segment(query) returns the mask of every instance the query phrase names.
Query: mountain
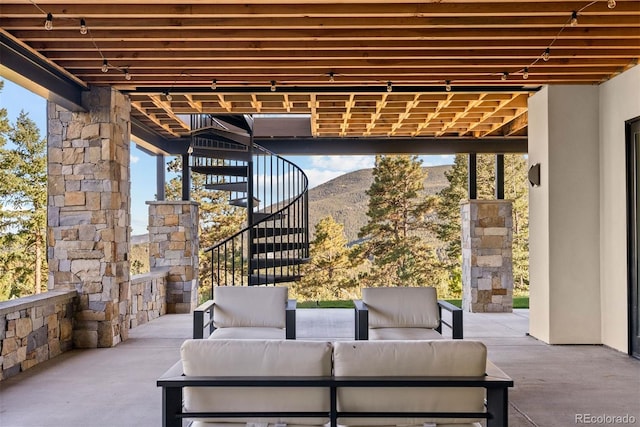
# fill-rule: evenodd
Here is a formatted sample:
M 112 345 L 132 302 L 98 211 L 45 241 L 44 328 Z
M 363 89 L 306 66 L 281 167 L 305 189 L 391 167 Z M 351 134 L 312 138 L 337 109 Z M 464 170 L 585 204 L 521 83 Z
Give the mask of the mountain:
M 344 224 L 345 235 L 348 241 L 358 240 L 357 233 L 368 221 L 366 214 L 368 207 L 368 197 L 366 193 L 373 181 L 372 169 L 364 169 L 345 174 L 309 190 L 309 220 L 312 235 L 319 220 L 330 215 L 339 223 Z M 452 166 L 446 165 L 444 166 L 426 167 L 427 177 L 424 182 L 425 194 L 432 195 L 449 185 L 444 173 L 450 170 Z

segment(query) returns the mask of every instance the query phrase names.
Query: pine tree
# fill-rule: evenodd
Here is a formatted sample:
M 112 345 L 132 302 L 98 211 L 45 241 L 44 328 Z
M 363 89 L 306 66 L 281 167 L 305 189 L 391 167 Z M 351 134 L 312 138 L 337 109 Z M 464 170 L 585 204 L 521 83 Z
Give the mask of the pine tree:
M 6 110 L 2 109 L 0 113 L 0 196 L 0 297 L 5 298 L 17 297 L 34 293 L 40 293 L 46 284 L 43 273 L 46 269 L 45 243 L 47 196 L 47 173 L 46 140 L 41 139 L 39 130 L 34 122 L 29 118 L 27 113 L 21 112 L 14 125 L 9 125 L 6 115 Z M 11 141 L 11 145 L 7 146 L 7 137 Z
M 349 256 L 349 251 L 343 225 L 336 222 L 329 216 L 321 219 L 315 227 L 315 235 L 310 247 L 310 263 L 303 266 L 303 279 L 294 285 L 297 295 L 305 299 L 314 300 L 344 299 L 355 297 L 349 291 L 355 287 L 356 282 L 351 279 L 351 272 L 354 266 Z
M 421 166 L 421 161 L 415 156 L 377 156 L 373 171 L 374 181 L 367 193 L 369 200 L 367 215 L 370 221 L 360 230 L 359 237 L 367 239 L 360 247 L 361 255 L 372 260 L 373 265 L 370 271 L 361 276 L 362 284 L 366 286 L 432 286 L 439 287 L 439 275 L 435 268 L 435 256 L 433 248 L 426 243 L 424 237 L 427 226 L 426 216 L 432 211 L 432 203 L 423 193 L 426 171 Z
M 512 248 L 514 285 L 516 290 L 522 292 L 528 292 L 529 286 L 529 210 L 528 197 L 527 162 L 523 155 L 505 155 L 505 198 L 513 201 L 513 244 Z
M 449 186 L 439 192 L 436 198 L 438 221 L 433 224 L 433 229 L 440 240 L 446 243 L 445 251 L 439 257 L 441 263 L 449 272 L 449 289 L 455 293 L 461 291 L 461 235 L 460 202 L 468 198 L 467 180 L 468 174 L 468 156 L 459 154 L 455 156 L 453 168 L 445 174 L 449 182 Z M 526 159 L 521 155 L 505 155 L 505 199 L 513 200 L 513 262 L 514 282 L 519 289 L 524 290 L 528 289 L 528 191 L 526 179 Z M 495 155 L 477 155 L 477 199 L 495 199 Z
M 200 249 L 208 248 L 232 235 L 241 229 L 243 223 L 246 219 L 246 209 L 228 204 L 228 192 L 209 190 L 205 188 L 205 176 L 201 174 L 193 174 L 191 181 L 191 200 L 199 203 L 199 233 Z M 211 288 L 212 284 L 210 255 L 201 252 L 199 270 L 199 288 L 201 299 L 209 299 L 211 295 Z M 181 177 L 179 176 L 170 180 L 166 185 L 166 200 L 181 200 L 182 194 L 182 184 Z M 168 172 L 176 173 L 182 171 L 182 159 L 178 157 L 167 164 Z

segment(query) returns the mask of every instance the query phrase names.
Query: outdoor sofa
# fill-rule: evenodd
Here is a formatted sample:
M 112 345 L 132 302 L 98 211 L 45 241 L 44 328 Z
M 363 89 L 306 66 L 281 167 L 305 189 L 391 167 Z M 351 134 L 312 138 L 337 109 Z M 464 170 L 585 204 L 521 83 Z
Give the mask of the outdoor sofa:
M 229 339 L 296 339 L 296 300 L 288 298 L 288 288 L 275 286 L 216 286 L 213 291 L 214 299 L 206 302 L 196 308 L 193 317 L 193 338 Z
M 414 341 L 356 341 L 336 342 L 280 340 L 186 340 L 181 349 L 181 360 L 157 381 L 163 392 L 163 427 L 179 427 L 184 418 L 194 420 L 192 427 L 232 427 L 381 426 L 415 426 L 480 427 L 479 421 L 485 418 L 488 427 L 508 426 L 508 388 L 513 386 L 513 380 L 486 360 L 486 347 L 481 342 L 456 340 Z
M 442 324 L 451 328 L 451 335 L 453 339 L 463 339 L 463 313 L 461 309 L 445 301 L 437 299 L 436 289 L 432 287 L 377 287 L 375 288 L 362 288 L 362 300 L 355 300 L 355 340 L 425 340 L 442 339 Z M 450 312 L 451 321 L 447 322 L 442 319 L 442 309 Z

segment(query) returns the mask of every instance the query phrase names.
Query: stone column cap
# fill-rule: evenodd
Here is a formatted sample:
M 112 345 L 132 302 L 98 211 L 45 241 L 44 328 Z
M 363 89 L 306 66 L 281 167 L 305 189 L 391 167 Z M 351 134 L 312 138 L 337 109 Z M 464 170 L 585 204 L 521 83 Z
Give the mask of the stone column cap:
M 148 205 L 192 205 L 197 206 L 201 205 L 197 202 L 193 201 L 174 201 L 171 200 L 167 201 L 146 201 L 145 203 Z

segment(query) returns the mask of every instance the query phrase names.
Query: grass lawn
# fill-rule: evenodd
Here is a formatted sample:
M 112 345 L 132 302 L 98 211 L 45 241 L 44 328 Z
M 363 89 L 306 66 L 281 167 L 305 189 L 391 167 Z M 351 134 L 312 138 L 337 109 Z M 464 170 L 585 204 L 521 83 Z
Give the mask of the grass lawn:
M 350 300 L 330 300 L 328 301 L 306 301 L 297 303 L 297 308 L 353 308 L 353 302 Z M 529 297 L 513 297 L 513 309 L 529 309 Z M 461 299 L 451 299 L 447 301 L 461 308 Z
M 351 300 L 329 300 L 327 301 L 306 301 L 297 303 L 297 308 L 352 308 L 355 306 Z
M 514 297 L 513 300 L 513 308 L 516 309 L 528 309 L 529 307 L 529 297 Z M 461 303 L 461 299 L 449 299 L 445 301 L 447 301 L 458 307 L 461 307 L 462 301 Z

